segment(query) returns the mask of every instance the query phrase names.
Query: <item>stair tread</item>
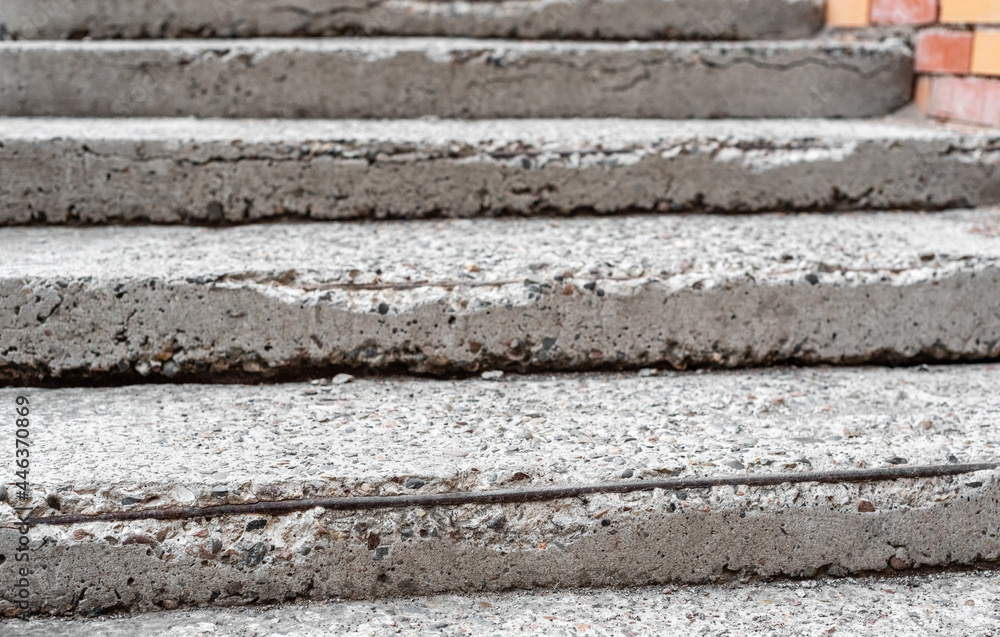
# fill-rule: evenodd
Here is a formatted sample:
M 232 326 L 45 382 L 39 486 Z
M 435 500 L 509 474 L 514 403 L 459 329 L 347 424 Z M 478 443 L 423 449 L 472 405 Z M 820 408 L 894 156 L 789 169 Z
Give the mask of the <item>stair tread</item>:
M 897 117 L 883 120 L 601 120 L 261 120 L 0 118 L 0 167 L 21 186 L 0 191 L 0 223 L 242 222 L 293 217 L 324 219 L 565 213 L 577 212 L 818 210 L 839 209 L 933 209 L 1000 204 L 1000 132 L 934 124 Z
M 6 309 L 0 326 L 19 334 L 19 347 L 0 354 L 6 378 L 100 378 L 238 373 L 261 378 L 312 368 L 390 369 L 427 373 L 668 365 L 676 366 L 919 361 L 991 358 L 1000 354 L 1000 320 L 994 302 L 1000 252 L 1000 208 L 930 213 L 901 213 L 636 216 L 432 221 L 259 224 L 218 229 L 175 226 L 17 227 L 0 229 L 3 244 L 13 247 L 0 254 L 0 284 Z
M 492 40 L 433 38 L 292 39 L 221 40 L 0 41 L 0 62 L 6 71 L 0 79 L 0 115 L 264 117 L 318 118 L 455 116 L 472 118 L 616 116 L 657 118 L 742 117 L 865 117 L 886 114 L 909 101 L 912 90 L 912 52 L 902 41 L 846 42 L 831 39 L 786 41 L 720 42 L 588 42 Z
M 290 498 L 309 480 L 328 483 L 320 490 L 327 495 L 391 495 L 493 490 L 506 487 L 577 485 L 619 480 L 627 468 L 639 479 L 835 470 L 892 466 L 891 460 L 911 465 L 997 462 L 1000 458 L 992 426 L 997 400 L 990 388 L 1000 380 L 997 364 L 928 368 L 771 369 L 697 374 L 678 372 L 536 376 L 509 375 L 498 380 L 356 379 L 345 384 L 209 385 L 151 385 L 114 388 L 2 389 L 0 393 L 9 404 L 17 394 L 27 394 L 38 407 L 35 447 L 36 499 L 56 490 L 62 493 L 62 513 L 95 513 L 121 509 L 122 496 L 168 505 L 241 503 L 255 500 L 249 493 L 211 496 L 216 487 L 242 492 L 241 484 L 284 492 L 264 499 Z M 414 476 L 427 483 L 416 492 L 402 484 Z M 185 501 L 170 495 L 178 485 L 188 490 Z M 910 499 L 918 503 L 927 495 L 916 491 Z
M 412 635 L 439 634 L 442 630 L 479 635 L 502 634 L 551 634 L 555 631 L 589 634 L 678 634 L 702 631 L 729 631 L 751 636 L 797 635 L 836 629 L 837 633 L 858 634 L 884 630 L 886 634 L 959 634 L 981 637 L 993 634 L 997 621 L 997 590 L 1000 580 L 996 572 L 985 571 L 916 577 L 866 578 L 688 587 L 650 587 L 620 590 L 573 590 L 453 595 L 382 601 L 345 601 L 288 605 L 266 608 L 183 610 L 134 616 L 71 621 L 41 618 L 15 628 L 20 637 L 78 637 L 98 631 L 107 637 L 142 637 L 173 632 L 214 636 L 277 635 L 312 636 L 353 633 L 363 626 L 374 633 L 400 631 Z
M 40 117 L 0 117 L 0 129 L 5 141 L 36 141 L 63 138 L 91 141 L 114 140 L 172 142 L 214 142 L 276 143 L 288 140 L 374 142 L 427 145 L 440 149 L 452 141 L 494 151 L 519 141 L 530 149 L 577 150 L 605 149 L 611 152 L 694 140 L 729 141 L 735 145 L 755 140 L 774 140 L 776 144 L 871 139 L 893 141 L 919 140 L 924 141 L 951 140 L 972 141 L 985 145 L 998 141 L 999 129 L 919 119 L 904 115 L 881 118 L 847 119 L 703 119 L 679 120 L 611 118 L 465 120 L 432 118 L 404 119 L 246 119 L 171 117 L 158 118 Z
M 233 282 L 246 279 L 307 292 L 317 286 L 351 289 L 477 287 L 512 284 L 526 287 L 525 278 L 552 285 L 554 278 L 569 272 L 574 283 L 658 279 L 678 288 L 713 275 L 721 280 L 754 275 L 760 283 L 766 277 L 797 282 L 808 272 L 845 277 L 850 284 L 880 279 L 888 274 L 939 278 L 957 271 L 993 266 L 1000 254 L 995 228 L 1000 207 L 935 213 L 877 212 L 810 214 L 704 215 L 629 215 L 602 217 L 467 219 L 325 223 L 320 222 L 253 224 L 221 228 L 173 226 L 11 227 L 0 230 L 7 244 L 19 248 L 0 254 L 0 274 L 4 279 L 46 277 L 92 278 L 97 281 L 161 278 L 166 281 Z
M 221 606 L 342 597 L 377 597 L 509 589 L 712 582 L 729 577 L 838 575 L 950 566 L 998 559 L 1000 470 L 980 470 L 963 475 L 823 483 L 798 481 L 809 471 L 995 463 L 996 364 L 932 368 L 778 369 L 701 374 L 532 376 L 460 381 L 361 379 L 334 385 L 211 386 L 167 385 L 97 389 L 0 389 L 3 402 L 27 394 L 32 410 L 32 500 L 34 564 L 32 611 L 45 607 L 63 615 L 153 610 L 180 604 Z M 297 510 L 183 511 L 159 520 L 136 513 L 149 508 L 205 506 L 307 498 L 361 498 L 489 492 L 605 482 L 640 484 L 667 475 L 735 478 L 730 486 L 471 503 L 416 503 L 396 508 L 340 508 L 314 500 Z M 0 550 L 18 539 L 9 505 L 0 504 Z M 740 486 L 762 472 L 782 474 L 781 485 Z M 130 511 L 136 519 L 95 521 L 73 515 Z
M 293 0 L 279 5 L 251 0 L 230 0 L 219 6 L 191 0 L 116 2 L 112 0 L 78 0 L 49 12 L 43 0 L 26 0 L 5 8 L 0 20 L 11 37 L 20 39 L 189 37 L 194 36 L 236 37 L 306 35 L 313 36 L 364 35 L 446 36 L 537 38 L 650 39 L 672 38 L 753 39 L 806 36 L 818 30 L 824 21 L 822 0 L 757 0 L 752 6 L 733 0 L 617 0 L 516 1 L 424 2 L 413 0 L 342 2 L 337 7 L 321 0 Z

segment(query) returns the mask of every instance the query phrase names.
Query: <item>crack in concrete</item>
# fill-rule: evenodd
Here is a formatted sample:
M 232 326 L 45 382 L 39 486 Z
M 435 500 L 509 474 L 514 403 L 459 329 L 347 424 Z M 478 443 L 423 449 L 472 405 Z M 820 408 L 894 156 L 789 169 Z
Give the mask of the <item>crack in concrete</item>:
M 768 474 L 751 474 L 653 480 L 471 492 L 458 492 L 417 495 L 310 498 L 225 505 L 201 506 L 181 506 L 118 511 L 96 514 L 74 514 L 24 518 L 24 522 L 31 526 L 57 525 L 62 526 L 100 522 L 114 522 L 140 520 L 169 520 L 257 514 L 280 515 L 319 507 L 331 511 L 359 511 L 402 508 L 522 503 L 574 498 L 595 494 L 619 494 L 666 490 L 703 489 L 721 486 L 746 487 L 778 486 L 785 484 L 817 483 L 872 482 L 951 476 L 1000 469 L 1000 463 L 933 465 L 871 469 Z
M 767 70 L 788 71 L 812 65 L 820 66 L 827 69 L 842 70 L 853 73 L 864 79 L 872 79 L 887 72 L 891 72 L 894 66 L 898 66 L 898 61 L 891 59 L 885 63 L 877 65 L 870 71 L 864 71 L 857 65 L 845 63 L 823 57 L 815 57 L 811 56 L 802 59 L 784 63 L 768 63 L 753 57 L 742 57 L 723 63 L 718 63 L 703 59 L 699 60 L 702 64 L 710 68 L 722 70 L 727 70 L 740 64 L 745 64 Z

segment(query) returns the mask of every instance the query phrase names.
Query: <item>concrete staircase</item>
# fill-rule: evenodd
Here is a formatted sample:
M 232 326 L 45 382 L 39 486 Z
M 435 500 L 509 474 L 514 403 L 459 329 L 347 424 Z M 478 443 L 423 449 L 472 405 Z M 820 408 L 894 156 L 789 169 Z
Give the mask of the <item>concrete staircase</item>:
M 906 41 L 821 32 L 822 3 L 812 0 L 554 0 L 342 2 L 27 0 L 0 9 L 0 273 L 0 405 L 13 423 L 19 395 L 30 411 L 30 495 L 19 498 L 15 434 L 0 452 L 0 610 L 4 634 L 269 634 L 550 632 L 650 634 L 726 629 L 754 634 L 863 630 L 865 626 L 989 635 L 998 623 L 996 577 L 983 569 L 1000 559 L 1000 401 L 1000 130 L 935 123 L 910 113 L 913 57 Z

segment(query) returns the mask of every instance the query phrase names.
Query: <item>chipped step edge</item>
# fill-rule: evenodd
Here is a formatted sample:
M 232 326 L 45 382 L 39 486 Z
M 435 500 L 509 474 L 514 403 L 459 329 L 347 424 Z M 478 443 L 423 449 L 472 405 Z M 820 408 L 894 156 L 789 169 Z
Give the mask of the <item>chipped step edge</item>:
M 725 212 L 789 210 L 939 209 L 1000 203 L 1000 131 L 968 131 L 899 122 L 798 120 L 778 121 L 523 120 L 475 121 L 255 121 L 168 119 L 141 120 L 0 118 L 0 163 L 6 180 L 19 186 L 0 189 L 0 223 L 240 223 L 283 218 L 333 219 L 453 217 L 515 214 L 712 211 Z
M 562 117 L 716 118 L 867 117 L 887 114 L 911 100 L 913 65 L 911 50 L 899 41 L 849 43 L 835 41 L 598 43 L 412 38 L 346 38 L 336 39 L 89 41 L 0 41 L 0 114 L 7 116 L 167 117 L 403 118 L 429 116 L 472 118 Z
M 758 365 L 982 360 L 1000 357 L 1000 306 L 995 292 L 1000 280 L 1000 208 L 924 214 L 910 213 L 715 216 L 709 215 L 340 223 L 268 224 L 215 229 L 177 226 L 4 228 L 0 240 L 15 248 L 0 254 L 0 328 L 17 336 L 16 346 L 0 350 L 0 374 L 18 382 L 123 379 L 273 378 L 313 370 L 463 374 L 493 369 L 523 371 Z
M 735 39 L 742 40 L 808 37 L 824 25 L 822 0 L 757 0 L 751 3 L 734 0 L 584 0 L 425 2 L 412 0 L 346 1 L 339 8 L 321 0 L 295 0 L 278 6 L 257 0 L 233 0 L 223 3 L 206 3 L 199 0 L 133 0 L 125 3 L 106 0 L 75 0 L 69 3 L 50 0 L 27 0 L 6 3 L 0 11 L 0 20 L 11 38 L 48 40 L 90 38 L 132 39 L 140 38 L 336 36 L 351 35 L 382 36 L 435 36 L 527 39 L 531 38 L 647 40 L 668 39 Z
M 40 618 L 6 627 L 12 637 L 88 637 L 99 632 L 104 637 L 128 637 L 173 634 L 224 637 L 262 636 L 279 632 L 304 637 L 352 634 L 361 626 L 388 633 L 402 630 L 407 635 L 440 635 L 443 629 L 471 635 L 551 635 L 555 630 L 567 634 L 671 635 L 733 632 L 750 637 L 794 636 L 825 632 L 892 637 L 958 633 L 967 637 L 993 637 L 998 621 L 1000 576 L 991 571 L 972 572 L 881 578 L 854 578 L 686 587 L 646 587 L 620 590 L 592 589 L 498 593 L 471 593 L 418 598 L 290 604 L 266 608 L 185 609 L 132 616 L 67 620 Z
M 726 465 L 728 458 L 768 460 L 818 469 L 891 463 L 996 462 L 996 445 L 991 436 L 996 366 L 982 365 L 931 369 L 765 370 L 737 373 L 512 378 L 499 381 L 358 380 L 344 385 L 295 384 L 259 387 L 194 386 L 32 391 L 34 516 L 53 504 L 68 512 L 101 508 L 125 493 L 130 507 L 168 505 L 175 499 L 278 498 L 317 492 L 391 494 L 448 488 L 492 489 L 494 483 L 522 485 L 565 483 L 634 466 L 633 480 L 657 476 L 663 466 L 682 475 L 757 472 Z M 31 613 L 84 614 L 338 598 L 374 598 L 518 588 L 707 583 L 754 577 L 842 575 L 970 564 L 1000 559 L 1000 471 L 984 471 L 955 477 L 838 484 L 799 483 L 770 487 L 730 487 L 608 495 L 520 504 L 476 505 L 351 512 L 316 509 L 280 516 L 259 515 L 32 527 L 28 534 L 34 571 Z M 5 506 L 0 552 L 9 554 L 20 537 L 9 508 Z M 14 613 L 12 578 L 0 587 L 1 612 Z M 476 447 L 481 441 L 491 448 L 517 440 L 516 450 L 496 454 Z M 280 457 L 295 458 L 303 467 L 266 462 Z M 446 452 L 458 444 L 476 449 L 462 456 Z M 147 450 L 133 444 L 160 436 Z M 199 471 L 178 471 L 178 463 L 199 466 Z M 592 414 L 575 402 L 602 406 Z M 523 423 L 504 437 L 514 418 Z M 83 465 L 75 457 L 102 458 Z M 571 392 L 574 403 L 558 403 Z M 4 389 L 6 399 L 21 391 Z

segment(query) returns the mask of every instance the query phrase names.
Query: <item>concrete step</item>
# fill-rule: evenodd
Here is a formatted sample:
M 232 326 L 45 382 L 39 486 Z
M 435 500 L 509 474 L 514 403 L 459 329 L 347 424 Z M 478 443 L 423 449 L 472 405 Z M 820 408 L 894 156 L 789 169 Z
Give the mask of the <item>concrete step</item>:
M 864 117 L 885 114 L 909 101 L 912 90 L 912 54 L 902 41 L 848 43 L 832 40 L 776 42 L 652 42 L 642 43 L 558 42 L 415 38 L 99 41 L 0 41 L 0 116 L 158 117 L 405 118 L 428 116 L 473 118 L 582 117 L 697 118 L 746 117 Z
M 85 614 L 335 598 L 366 598 L 513 589 L 716 582 L 738 578 L 883 573 L 1000 559 L 1000 479 L 997 428 L 999 368 L 979 365 L 921 369 L 778 369 L 744 372 L 512 377 L 490 380 L 436 381 L 397 378 L 262 386 L 153 385 L 103 389 L 0 389 L 0 404 L 13 405 L 18 394 L 30 401 L 31 499 L 20 503 L 16 485 L 8 485 L 7 498 L 32 519 L 26 533 L 31 566 L 29 612 Z M 22 535 L 8 504 L 0 505 L 0 551 L 11 565 Z M 0 579 L 0 612 L 14 613 L 16 577 Z M 14 466 L 14 445 L 5 445 L 3 466 Z
M 136 38 L 337 36 L 352 35 L 433 36 L 632 40 L 669 39 L 763 39 L 807 37 L 823 25 L 823 0 L 660 0 L 501 0 L 495 1 L 341 0 L 335 4 L 324 0 L 293 0 L 279 4 L 258 0 L 228 0 L 224 2 L 205 2 L 201 0 L 73 0 L 21 0 L 0 6 L 0 25 L 15 39 L 132 39 Z
M 279 218 L 352 219 L 635 212 L 892 209 L 932 209 L 1000 204 L 1000 131 L 937 125 L 897 117 L 884 120 L 699 120 L 687 122 L 644 120 L 443 120 L 351 121 L 139 119 L 0 119 L 0 172 L 0 224 L 153 222 L 158 223 L 236 223 Z
M 750 637 L 796 636 L 829 633 L 856 635 L 907 635 L 950 634 L 971 637 L 993 636 L 998 621 L 1000 577 L 993 571 L 884 578 L 858 578 L 690 587 L 650 587 L 615 590 L 536 591 L 495 594 L 446 595 L 400 600 L 292 604 L 266 608 L 188 610 L 88 620 L 41 619 L 9 625 L 12 637 L 128 637 L 160 635 L 219 637 L 279 635 L 312 636 L 349 634 L 460 635 L 625 635 L 738 634 Z
M 139 380 L 146 376 L 178 379 L 299 377 L 309 369 L 465 373 L 494 369 L 520 370 L 761 365 L 788 362 L 808 364 L 977 360 L 1000 357 L 1000 207 L 938 213 L 873 213 L 813 215 L 684 216 L 264 224 L 217 229 L 175 226 L 2 228 L 0 237 L 0 331 L 17 336 L 0 347 L 0 376 L 8 381 Z

